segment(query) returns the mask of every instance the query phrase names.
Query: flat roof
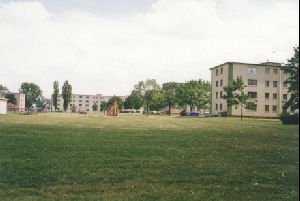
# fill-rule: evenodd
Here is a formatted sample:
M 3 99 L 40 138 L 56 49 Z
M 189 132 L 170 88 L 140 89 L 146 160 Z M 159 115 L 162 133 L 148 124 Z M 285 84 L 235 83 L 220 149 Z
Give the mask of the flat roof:
M 250 63 L 238 62 L 225 62 L 225 63 L 218 65 L 214 67 L 210 68 L 210 70 L 214 69 L 227 64 L 239 64 L 248 65 L 261 66 L 265 66 L 280 67 L 287 67 L 280 64 L 281 63 L 272 62 L 268 62 L 257 64 Z

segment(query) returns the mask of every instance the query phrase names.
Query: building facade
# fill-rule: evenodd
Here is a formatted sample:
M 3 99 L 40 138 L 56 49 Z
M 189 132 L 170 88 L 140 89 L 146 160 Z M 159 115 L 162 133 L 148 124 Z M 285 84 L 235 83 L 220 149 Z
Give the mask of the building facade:
M 25 94 L 19 93 L 12 93 L 16 99 L 16 105 L 15 103 L 16 109 L 16 110 L 20 112 L 24 112 L 25 110 Z
M 252 102 L 254 102 L 254 106 L 250 109 L 243 108 L 243 116 L 268 117 L 279 117 L 281 112 L 282 112 L 284 103 L 290 98 L 290 94 L 288 92 L 288 87 L 284 82 L 289 76 L 283 72 L 284 66 L 278 63 L 267 62 L 259 64 L 255 64 L 232 62 L 228 62 L 211 68 L 212 99 L 211 106 L 211 112 L 214 114 L 219 114 L 226 111 L 228 115 L 237 116 L 241 114 L 241 108 L 237 106 L 228 107 L 225 99 L 222 98 L 224 92 L 223 87 L 240 76 L 242 77 L 245 85 L 244 91 L 249 97 Z
M 93 110 L 93 105 L 96 104 L 98 105 L 98 111 L 100 110 L 100 106 L 101 102 L 108 102 L 110 98 L 114 97 L 112 96 L 104 96 L 101 94 L 92 95 L 76 94 L 72 94 L 72 97 L 69 106 L 69 111 L 72 106 L 75 106 L 76 110 L 77 111 L 81 111 L 92 112 Z M 60 95 L 59 94 L 58 100 L 58 104 L 57 106 L 59 111 L 63 111 L 63 105 L 64 101 L 62 96 Z M 124 101 L 129 96 L 117 96 L 119 97 Z M 55 109 L 52 102 L 52 111 L 55 111 Z
M 9 99 L 3 98 L 5 97 L 0 96 L 0 114 L 7 114 L 7 100 Z

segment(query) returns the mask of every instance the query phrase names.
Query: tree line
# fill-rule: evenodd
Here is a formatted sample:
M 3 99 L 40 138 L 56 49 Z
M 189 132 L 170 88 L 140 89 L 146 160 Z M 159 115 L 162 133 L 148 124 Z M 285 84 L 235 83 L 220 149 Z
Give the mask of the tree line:
M 159 111 L 167 107 L 168 109 L 168 114 L 171 115 L 171 110 L 177 106 L 183 108 L 189 105 L 191 112 L 196 105 L 200 109 L 207 109 L 211 100 L 210 94 L 211 90 L 210 82 L 199 79 L 200 80 L 191 80 L 183 83 L 171 82 L 164 83 L 160 86 L 155 79 L 148 79 L 144 81 L 139 81 L 134 87 L 131 93 L 125 101 L 124 105 L 125 109 L 139 109 L 144 106 L 145 112 L 148 116 L 149 111 Z

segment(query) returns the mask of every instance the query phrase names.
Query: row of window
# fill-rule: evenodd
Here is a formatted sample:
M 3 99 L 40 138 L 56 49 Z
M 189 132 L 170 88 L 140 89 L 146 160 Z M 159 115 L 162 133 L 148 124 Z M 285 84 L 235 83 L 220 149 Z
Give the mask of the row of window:
M 251 99 L 257 99 L 257 92 L 248 92 L 248 97 Z M 223 93 L 221 90 L 220 92 L 216 92 L 216 99 L 219 99 L 219 97 L 221 98 L 223 97 Z M 277 93 L 273 93 L 273 98 L 275 101 L 278 97 L 278 94 Z M 265 93 L 265 99 L 269 99 L 270 97 L 270 93 Z M 283 100 L 287 100 L 288 98 L 288 94 L 283 94 Z
M 256 74 L 257 72 L 257 68 L 255 67 L 248 67 L 247 71 L 249 75 L 250 74 Z M 275 68 L 273 70 L 273 74 L 276 75 L 279 73 L 279 69 Z M 270 68 L 265 68 L 265 74 L 270 74 L 270 70 L 271 72 Z M 216 76 L 220 75 L 219 74 L 219 69 L 216 69 Z M 221 67 L 220 72 L 220 74 L 223 74 L 223 67 Z M 286 74 L 285 71 L 284 74 Z
M 247 73 L 248 72 L 250 74 L 256 74 L 257 70 L 257 68 L 255 67 L 248 67 Z M 276 75 L 277 75 L 279 71 L 276 67 L 274 70 L 273 68 L 273 74 Z M 265 68 L 265 74 L 270 74 L 270 68 Z M 287 74 L 285 72 L 282 73 Z
M 253 79 L 248 79 L 248 86 L 257 86 L 257 80 Z M 216 81 L 216 87 L 219 87 L 219 83 L 221 88 L 222 86 L 223 88 L 223 80 L 220 80 L 220 82 L 218 81 Z M 274 88 L 278 87 L 278 81 L 273 81 L 273 83 L 272 83 Z M 266 80 L 265 83 L 265 87 L 270 87 L 270 81 Z M 284 82 L 283 85 L 284 88 L 287 88 L 288 86 L 288 84 Z
M 215 108 L 217 111 L 222 111 L 223 109 L 223 105 L 221 104 L 217 104 L 216 103 Z M 253 111 L 257 111 L 257 106 L 256 104 L 252 104 L 254 105 L 250 105 L 252 106 L 247 108 L 247 109 Z M 270 105 L 265 105 L 265 112 L 270 112 Z M 272 107 L 272 112 L 277 112 L 277 107 L 278 106 L 274 105 Z M 236 105 L 235 109 L 238 109 Z
M 248 79 L 248 86 L 257 86 L 257 80 L 252 79 Z M 274 88 L 278 87 L 278 81 L 273 81 L 273 83 L 272 83 Z M 267 80 L 265 82 L 265 87 L 270 87 L 270 82 L 271 81 Z M 288 84 L 284 82 L 283 85 L 284 88 L 287 88 L 288 86 Z

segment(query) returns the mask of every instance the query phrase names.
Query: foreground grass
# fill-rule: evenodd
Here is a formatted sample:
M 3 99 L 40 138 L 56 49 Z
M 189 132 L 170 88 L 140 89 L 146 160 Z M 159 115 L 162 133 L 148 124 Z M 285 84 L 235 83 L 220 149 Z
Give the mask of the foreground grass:
M 299 184 L 299 143 L 298 126 L 289 126 L 283 125 L 277 120 L 247 119 L 243 121 L 233 118 L 185 118 L 158 116 L 145 117 L 133 115 L 124 115 L 116 117 L 107 117 L 100 114 L 79 115 L 75 114 L 57 114 L 51 113 L 32 116 L 10 115 L 0 116 L 0 200 L 146 200 L 231 200 L 298 200 L 299 194 L 298 188 Z

